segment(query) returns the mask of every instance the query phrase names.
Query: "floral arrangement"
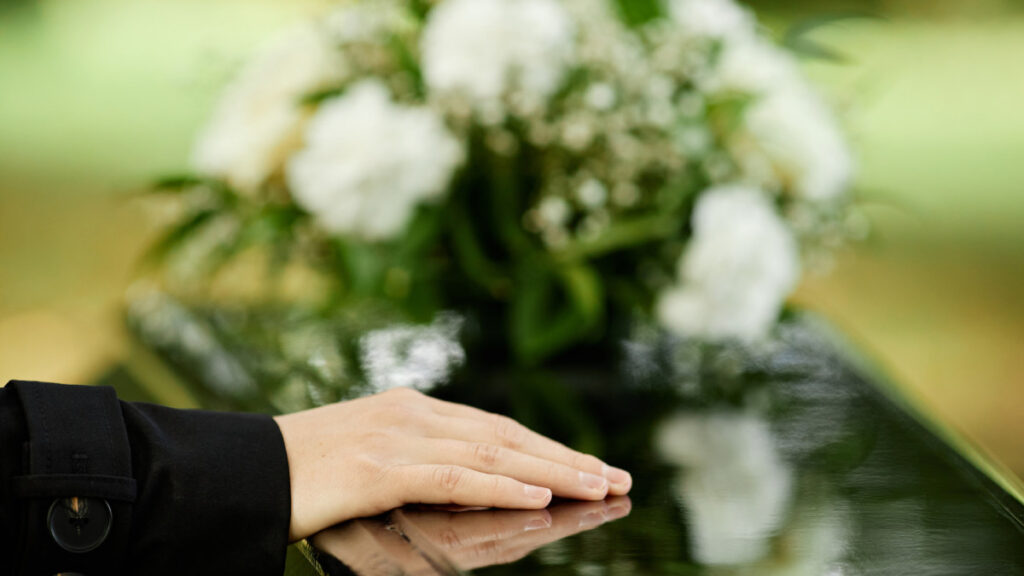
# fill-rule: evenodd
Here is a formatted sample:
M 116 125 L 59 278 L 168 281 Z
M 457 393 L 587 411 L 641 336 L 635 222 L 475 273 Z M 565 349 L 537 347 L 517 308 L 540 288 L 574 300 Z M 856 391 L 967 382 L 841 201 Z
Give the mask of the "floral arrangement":
M 845 237 L 852 163 L 846 143 L 826 104 L 802 75 L 794 58 L 762 34 L 752 14 L 730 0 L 432 0 L 365 0 L 341 4 L 320 20 L 294 28 L 254 55 L 227 90 L 195 147 L 192 175 L 165 179 L 158 188 L 183 196 L 183 217 L 157 247 L 158 254 L 185 253 L 211 277 L 223 263 L 256 244 L 290 265 L 299 262 L 327 281 L 325 307 L 345 307 L 361 302 L 386 302 L 410 321 L 427 322 L 446 309 L 474 313 L 502 333 L 517 361 L 534 364 L 575 346 L 605 339 L 620 319 L 652 321 L 675 335 L 713 341 L 755 342 L 770 335 L 803 270 Z

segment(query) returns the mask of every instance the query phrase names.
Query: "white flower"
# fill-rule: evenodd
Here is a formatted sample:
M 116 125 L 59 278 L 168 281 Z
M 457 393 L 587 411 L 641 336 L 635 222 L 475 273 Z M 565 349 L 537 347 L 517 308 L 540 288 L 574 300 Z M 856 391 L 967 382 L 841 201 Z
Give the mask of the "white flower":
M 304 25 L 290 31 L 262 49 L 242 70 L 239 76 L 225 91 L 211 120 L 201 135 L 193 152 L 192 165 L 202 174 L 223 178 L 243 192 L 257 188 L 272 174 L 281 168 L 286 157 L 301 142 L 301 128 L 307 114 L 299 102 L 304 95 L 327 86 L 337 79 L 337 53 L 320 29 L 310 25 Z
M 666 5 L 667 11 L 672 20 L 676 23 L 684 34 L 696 37 L 725 40 L 748 37 L 754 34 L 756 21 L 748 11 L 731 0 L 667 0 Z
M 467 97 L 477 110 L 504 113 L 500 106 L 502 98 L 516 90 L 521 91 L 524 98 L 535 103 L 544 101 L 560 88 L 574 52 L 574 24 L 567 12 L 556 0 L 444 0 L 431 11 L 421 39 L 422 64 L 425 81 L 430 90 L 442 94 L 454 94 Z
M 783 188 L 801 197 L 813 200 L 829 200 L 841 196 L 849 185 L 853 174 L 853 159 L 841 131 L 828 107 L 801 74 L 790 57 L 777 47 L 760 38 L 727 45 L 717 68 L 705 87 L 711 91 L 748 93 L 755 98 L 747 109 L 741 129 L 730 137 L 729 147 L 748 183 L 765 188 Z
M 352 44 L 373 44 L 387 42 L 396 29 L 404 24 L 405 16 L 401 5 L 391 0 L 376 0 L 372 2 L 349 2 L 330 12 L 325 19 L 325 25 L 332 38 L 341 45 Z
M 296 203 L 314 215 L 328 232 L 370 240 L 389 239 L 402 232 L 419 203 L 437 198 L 443 194 L 463 156 L 463 146 L 448 130 L 440 117 L 428 108 L 393 104 L 387 88 L 377 80 L 367 80 L 353 86 L 342 96 L 324 102 L 310 121 L 305 137 L 305 147 L 294 155 L 287 165 L 287 180 Z
M 741 565 L 761 560 L 771 554 L 771 541 L 788 516 L 793 493 L 792 470 L 778 455 L 770 427 L 764 419 L 745 413 L 684 414 L 675 415 L 660 428 L 657 437 L 658 452 L 665 461 L 683 468 L 676 482 L 680 503 L 687 513 L 695 560 L 706 565 Z
M 804 81 L 792 57 L 770 42 L 760 37 L 753 36 L 748 39 L 725 43 L 713 71 L 708 78 L 702 80 L 704 89 L 713 92 L 739 92 L 757 95 L 799 84 L 803 85 Z
M 540 203 L 537 210 L 538 218 L 545 227 L 560 227 L 565 225 L 571 215 L 571 208 L 566 200 L 557 196 L 546 196 Z
M 598 209 L 604 206 L 607 200 L 608 192 L 604 184 L 600 181 L 594 178 L 589 178 L 583 182 L 577 190 L 577 197 L 581 205 L 589 209 Z
M 755 189 L 738 186 L 725 186 L 707 191 L 699 199 L 693 215 L 693 236 L 679 264 L 680 284 L 663 292 L 657 304 L 656 313 L 660 323 L 673 333 L 715 340 L 734 339 L 752 341 L 764 337 L 776 322 L 783 303 L 799 279 L 800 267 L 796 241 L 764 194 Z
M 615 105 L 618 99 L 618 95 L 614 87 L 607 83 L 603 82 L 590 85 L 585 94 L 585 101 L 587 105 L 595 110 L 602 111 L 606 111 L 612 109 Z
M 731 148 L 740 166 L 748 168 L 752 182 L 766 187 L 779 185 L 800 197 L 812 200 L 825 201 L 840 197 L 847 190 L 853 175 L 853 161 L 845 140 L 831 113 L 818 95 L 809 90 L 791 89 L 775 91 L 756 101 L 745 114 L 743 134 L 738 135 Z M 759 174 L 757 166 L 771 165 L 771 174 Z

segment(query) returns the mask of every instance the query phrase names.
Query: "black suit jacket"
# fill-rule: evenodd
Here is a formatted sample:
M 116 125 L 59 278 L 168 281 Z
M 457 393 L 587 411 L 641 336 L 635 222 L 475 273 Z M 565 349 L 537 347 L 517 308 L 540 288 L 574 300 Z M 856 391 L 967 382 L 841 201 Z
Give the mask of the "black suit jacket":
M 275 422 L 269 416 L 177 410 L 154 405 L 119 402 L 111 389 L 13 381 L 0 390 L 0 575 L 51 575 L 57 573 L 159 575 L 168 574 L 279 575 L 283 572 L 290 518 L 290 481 L 283 439 Z

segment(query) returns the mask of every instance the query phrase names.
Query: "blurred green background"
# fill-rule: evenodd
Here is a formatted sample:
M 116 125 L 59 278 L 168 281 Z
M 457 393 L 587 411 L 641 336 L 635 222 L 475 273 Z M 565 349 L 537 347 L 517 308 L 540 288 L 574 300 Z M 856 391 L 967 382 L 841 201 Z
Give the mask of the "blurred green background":
M 858 186 L 873 224 L 873 238 L 840 254 L 833 274 L 807 278 L 796 300 L 836 322 L 926 404 L 1024 476 L 1024 199 L 1024 10 L 1016 3 L 997 0 L 947 1 L 910 0 L 796 3 L 775 0 L 754 3 L 768 28 L 781 36 L 793 23 L 825 14 L 861 11 L 882 17 L 843 20 L 813 32 L 814 39 L 849 57 L 845 64 L 808 63 L 808 70 L 837 101 L 858 151 L 861 173 Z M 229 75 L 259 39 L 322 8 L 321 0 L 71 0 L 45 2 L 0 0 L 0 377 L 87 382 L 128 352 L 119 317 L 120 301 L 133 276 L 138 257 L 166 214 L 135 196 L 154 175 L 183 169 L 192 139 Z

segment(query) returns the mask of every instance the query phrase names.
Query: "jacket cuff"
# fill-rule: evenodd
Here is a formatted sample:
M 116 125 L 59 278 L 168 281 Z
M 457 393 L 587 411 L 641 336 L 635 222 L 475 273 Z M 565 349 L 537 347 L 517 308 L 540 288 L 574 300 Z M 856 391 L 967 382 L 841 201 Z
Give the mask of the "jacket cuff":
M 133 537 L 130 564 L 140 573 L 155 574 L 167 569 L 177 574 L 229 574 L 278 575 L 283 573 L 288 542 L 291 504 L 289 471 L 283 438 L 275 421 L 270 416 L 176 410 L 148 404 L 121 404 L 132 443 L 133 464 L 139 495 L 135 505 L 136 518 L 147 519 Z

